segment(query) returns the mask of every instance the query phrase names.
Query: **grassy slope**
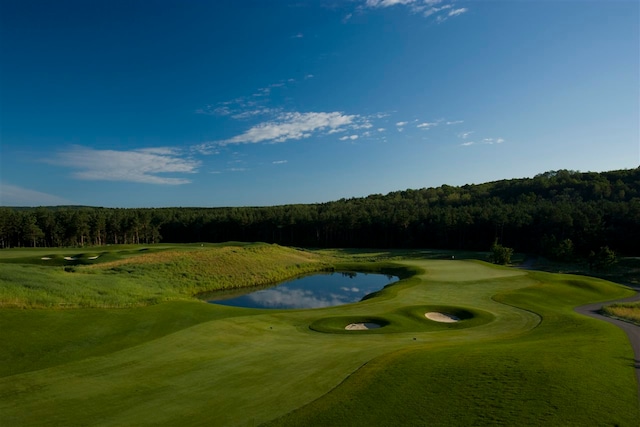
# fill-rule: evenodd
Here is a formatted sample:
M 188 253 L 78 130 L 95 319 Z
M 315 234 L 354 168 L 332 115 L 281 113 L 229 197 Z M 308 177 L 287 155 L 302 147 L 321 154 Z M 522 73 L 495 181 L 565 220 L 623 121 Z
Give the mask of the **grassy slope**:
M 626 292 L 613 284 L 582 278 L 568 284 L 558 277 L 491 267 L 482 263 L 442 261 L 404 261 L 404 265 L 423 273 L 384 290 L 377 297 L 358 304 L 315 310 L 287 311 L 258 311 L 179 301 L 144 308 L 116 310 L 0 310 L 0 341 L 13 343 L 0 351 L 0 364 L 6 367 L 0 380 L 0 412 L 10 425 L 201 425 L 253 425 L 291 413 L 281 421 L 286 425 L 333 424 L 424 424 L 425 419 L 450 425 L 468 423 L 535 424 L 529 413 L 546 414 L 545 424 L 568 425 L 582 421 L 581 414 L 586 411 L 593 422 L 604 424 L 614 420 L 623 425 L 631 425 L 638 413 L 630 350 L 623 335 L 608 325 L 573 314 L 572 305 L 621 296 Z M 472 309 L 489 316 L 473 328 L 453 327 L 419 319 L 420 310 L 445 305 Z M 379 331 L 338 334 L 313 332 L 308 326 L 326 319 L 367 317 L 382 317 L 391 324 Z M 599 410 L 588 409 L 599 401 Z M 571 405 L 571 414 L 562 406 Z
M 0 271 L 0 307 L 38 308 L 49 307 L 126 307 L 147 305 L 170 300 L 185 300 L 200 292 L 273 283 L 302 274 L 323 269 L 328 266 L 322 257 L 311 253 L 273 245 L 253 244 L 228 246 L 189 246 L 138 248 L 117 248 L 99 253 L 99 259 L 90 259 L 95 252 L 72 253 L 60 251 L 53 253 L 49 249 L 45 256 L 51 260 L 42 260 L 43 250 L 35 251 L 35 255 L 27 256 L 30 252 L 22 250 L 0 252 L 2 267 Z M 65 255 L 71 257 L 72 261 L 64 260 Z M 59 265 L 70 264 L 64 268 Z

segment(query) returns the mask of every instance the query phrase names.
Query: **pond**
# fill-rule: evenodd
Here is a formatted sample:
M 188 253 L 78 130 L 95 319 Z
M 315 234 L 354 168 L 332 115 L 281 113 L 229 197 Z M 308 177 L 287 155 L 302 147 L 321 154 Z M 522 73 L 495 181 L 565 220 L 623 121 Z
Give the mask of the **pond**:
M 381 289 L 385 286 L 398 280 L 395 276 L 380 274 L 352 272 L 333 272 L 329 273 L 320 273 L 295 279 L 267 288 L 248 288 L 231 291 L 221 291 L 200 296 L 211 303 L 241 307 L 253 308 L 296 309 L 318 308 L 341 305 L 360 301 L 364 296 Z

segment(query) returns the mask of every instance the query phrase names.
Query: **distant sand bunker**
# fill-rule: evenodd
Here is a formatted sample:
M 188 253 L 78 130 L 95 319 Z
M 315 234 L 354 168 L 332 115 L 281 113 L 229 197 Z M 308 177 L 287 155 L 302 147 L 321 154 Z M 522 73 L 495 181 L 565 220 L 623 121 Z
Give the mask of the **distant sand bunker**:
M 447 323 L 454 323 L 459 321 L 460 319 L 458 317 L 451 315 L 443 313 L 435 312 L 427 312 L 426 314 L 425 312 L 425 317 L 433 321 Z
M 64 257 L 65 260 L 70 260 L 68 261 L 77 260 L 77 258 L 68 256 Z
M 49 257 L 43 257 L 40 259 L 45 260 L 51 260 L 51 258 Z
M 88 257 L 89 260 L 94 260 L 98 258 L 100 256 L 91 256 L 93 257 Z
M 376 323 L 372 323 L 366 322 L 368 323 L 352 323 L 346 326 L 344 330 L 366 330 L 379 328 L 382 326 Z

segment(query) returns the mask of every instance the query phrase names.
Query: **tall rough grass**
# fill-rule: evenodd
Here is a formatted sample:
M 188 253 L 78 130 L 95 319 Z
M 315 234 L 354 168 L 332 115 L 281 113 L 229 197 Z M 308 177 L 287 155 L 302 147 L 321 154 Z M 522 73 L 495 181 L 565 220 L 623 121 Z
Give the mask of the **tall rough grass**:
M 640 303 L 620 303 L 607 306 L 603 307 L 603 312 L 607 315 L 627 320 L 640 325 Z
M 54 308 L 95 307 L 110 308 L 148 305 L 170 300 L 190 299 L 196 294 L 211 291 L 271 284 L 297 276 L 331 268 L 329 258 L 303 251 L 274 245 L 256 244 L 244 246 L 206 247 L 187 250 L 180 248 L 158 252 L 143 253 L 138 256 L 87 266 L 78 265 L 72 268 L 48 267 L 25 264 L 4 264 L 0 272 L 0 307 L 33 308 L 47 307 Z

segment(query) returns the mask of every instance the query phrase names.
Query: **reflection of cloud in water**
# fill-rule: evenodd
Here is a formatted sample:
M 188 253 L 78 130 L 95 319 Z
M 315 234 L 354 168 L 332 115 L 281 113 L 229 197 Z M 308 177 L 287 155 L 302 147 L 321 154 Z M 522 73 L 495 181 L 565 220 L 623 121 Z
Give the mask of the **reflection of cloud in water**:
M 315 295 L 312 291 L 296 289 L 290 289 L 281 285 L 281 287 L 260 291 L 246 296 L 263 307 L 282 308 L 316 308 L 332 306 L 344 304 L 351 302 L 347 296 L 330 294 L 328 298 Z
M 347 288 L 349 287 L 341 287 L 340 289 L 346 292 L 356 292 L 354 293 L 360 292 L 360 289 L 355 287 Z

